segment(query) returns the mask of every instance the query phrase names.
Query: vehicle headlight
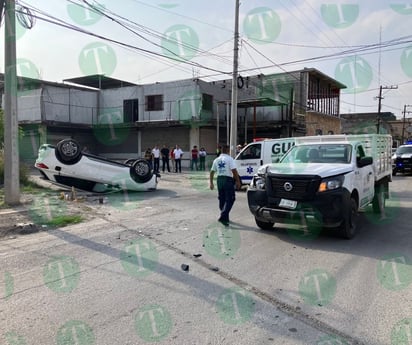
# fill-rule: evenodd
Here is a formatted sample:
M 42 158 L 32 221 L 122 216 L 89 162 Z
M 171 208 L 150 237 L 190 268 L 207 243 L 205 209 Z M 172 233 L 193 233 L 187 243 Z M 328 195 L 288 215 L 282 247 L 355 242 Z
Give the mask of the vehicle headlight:
M 252 187 L 257 189 L 260 190 L 264 190 L 265 188 L 265 178 L 266 177 L 257 175 L 253 177 L 251 184 Z
M 324 179 L 322 180 L 318 189 L 318 192 L 323 192 L 337 189 L 342 187 L 344 181 L 344 177 L 342 176 L 338 176 L 336 177 Z

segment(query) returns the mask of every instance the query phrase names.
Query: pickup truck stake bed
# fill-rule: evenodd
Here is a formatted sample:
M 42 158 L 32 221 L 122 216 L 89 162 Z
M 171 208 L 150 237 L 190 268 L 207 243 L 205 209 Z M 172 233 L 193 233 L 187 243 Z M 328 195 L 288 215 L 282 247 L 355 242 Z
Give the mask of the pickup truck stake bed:
M 372 203 L 374 213 L 384 213 L 385 201 L 389 196 L 389 183 L 392 179 L 392 166 L 391 157 L 392 139 L 390 135 L 372 134 L 362 135 L 331 135 L 295 138 L 295 144 L 278 163 L 263 165 L 254 176 L 247 191 L 248 204 L 258 226 L 263 229 L 271 229 L 275 223 L 294 223 L 298 222 L 310 230 L 311 226 L 339 229 L 343 237 L 350 239 L 355 235 L 357 228 L 357 220 L 359 211 Z

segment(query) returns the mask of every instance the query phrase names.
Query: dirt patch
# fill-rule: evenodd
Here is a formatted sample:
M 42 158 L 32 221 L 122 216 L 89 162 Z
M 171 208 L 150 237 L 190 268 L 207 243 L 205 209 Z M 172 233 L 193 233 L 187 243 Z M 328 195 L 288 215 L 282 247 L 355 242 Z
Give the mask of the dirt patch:
M 7 237 L 21 235 L 29 234 L 41 231 L 46 231 L 55 227 L 53 222 L 66 220 L 70 221 L 72 218 L 81 216 L 82 221 L 86 221 L 92 217 L 95 212 L 85 197 L 80 197 L 75 200 L 65 199 L 65 193 L 52 191 L 33 195 L 31 194 L 21 194 L 21 203 L 18 207 L 0 209 L 0 239 Z

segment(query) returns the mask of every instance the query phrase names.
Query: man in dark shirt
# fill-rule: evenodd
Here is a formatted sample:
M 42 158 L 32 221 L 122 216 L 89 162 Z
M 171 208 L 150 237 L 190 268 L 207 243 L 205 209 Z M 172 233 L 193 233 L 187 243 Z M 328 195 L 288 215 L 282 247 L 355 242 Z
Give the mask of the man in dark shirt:
M 162 171 L 165 172 L 165 168 L 167 168 L 167 171 L 170 172 L 169 159 L 169 154 L 170 152 L 167 146 L 165 145 L 163 145 L 163 147 L 160 152 L 161 153 L 162 161 Z

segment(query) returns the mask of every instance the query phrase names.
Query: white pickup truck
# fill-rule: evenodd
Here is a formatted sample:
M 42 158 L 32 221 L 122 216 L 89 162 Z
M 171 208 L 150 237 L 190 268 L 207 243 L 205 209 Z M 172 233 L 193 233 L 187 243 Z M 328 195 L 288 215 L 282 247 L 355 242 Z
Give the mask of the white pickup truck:
M 278 163 L 261 166 L 253 178 L 247 192 L 249 209 L 255 217 L 256 224 L 263 229 L 271 229 L 275 223 L 294 223 L 298 220 L 304 229 L 309 229 L 313 226 L 324 228 L 338 228 L 344 238 L 351 238 L 356 234 L 358 212 L 372 203 L 374 213 L 384 213 L 385 201 L 389 196 L 389 183 L 392 179 L 391 151 L 392 147 L 392 139 L 390 135 L 372 134 L 363 135 L 331 135 L 295 138 L 295 144 Z

